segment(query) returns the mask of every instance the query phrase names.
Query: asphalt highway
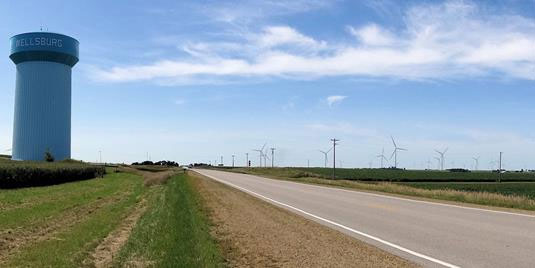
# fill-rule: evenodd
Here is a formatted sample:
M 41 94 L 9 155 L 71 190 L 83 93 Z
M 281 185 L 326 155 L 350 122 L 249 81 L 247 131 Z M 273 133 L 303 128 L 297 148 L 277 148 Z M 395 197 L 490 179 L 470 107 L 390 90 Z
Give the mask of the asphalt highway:
M 209 170 L 195 170 L 196 172 L 286 209 L 343 232 L 392 253 L 427 267 L 535 267 L 535 216 L 528 214 L 504 212 L 408 199 L 385 195 L 284 181 L 243 174 Z

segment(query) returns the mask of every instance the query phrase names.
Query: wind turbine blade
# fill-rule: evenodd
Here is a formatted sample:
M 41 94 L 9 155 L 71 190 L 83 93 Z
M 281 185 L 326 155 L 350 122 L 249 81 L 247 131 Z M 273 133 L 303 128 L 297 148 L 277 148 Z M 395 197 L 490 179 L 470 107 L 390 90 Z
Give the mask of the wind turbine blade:
M 327 151 L 325 152 L 328 153 L 334 148 L 332 147 Z
M 444 155 L 448 150 L 449 148 L 446 148 L 443 153 Z
M 267 144 L 266 142 L 261 149 L 263 151 L 265 147 Z
M 441 152 L 436 149 L 434 151 L 438 153 L 438 154 L 442 154 L 442 152 Z
M 407 149 L 401 148 L 396 148 L 399 149 L 397 150 L 408 151 Z
M 394 140 L 393 136 L 391 136 L 391 138 L 395 148 L 397 148 L 397 146 Z
M 396 150 L 394 150 L 390 158 L 391 160 L 393 158 L 396 152 Z

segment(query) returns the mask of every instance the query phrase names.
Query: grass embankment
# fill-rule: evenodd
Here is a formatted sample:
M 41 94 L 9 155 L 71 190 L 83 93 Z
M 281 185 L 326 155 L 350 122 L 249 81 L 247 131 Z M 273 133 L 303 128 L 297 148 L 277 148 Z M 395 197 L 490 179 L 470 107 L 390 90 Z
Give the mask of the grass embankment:
M 157 185 L 156 193 L 151 197 L 149 210 L 139 221 L 125 246 L 121 251 L 115 264 L 122 266 L 146 266 L 169 267 L 214 267 L 221 266 L 223 260 L 218 247 L 216 243 L 209 233 L 209 224 L 202 209 L 198 193 L 193 190 L 190 177 L 182 174 L 171 178 L 165 186 Z
M 226 169 L 229 171 L 268 176 L 273 178 L 315 184 L 334 186 L 369 191 L 375 191 L 401 195 L 469 203 L 481 205 L 528 210 L 535 210 L 535 183 L 531 182 L 477 183 L 452 182 L 448 183 L 438 182 L 414 183 L 410 182 L 404 183 L 376 182 L 362 182 L 354 180 L 347 180 L 343 179 L 331 180 L 316 174 L 309 171 L 305 172 L 301 169 L 285 168 L 251 168 L 249 169 L 241 168 L 235 169 Z
M 119 266 L 130 265 L 150 265 L 176 267 L 184 266 L 197 267 L 218 266 L 222 260 L 215 244 L 211 239 L 206 222 L 196 196 L 184 175 L 172 177 L 168 181 L 162 174 L 143 176 L 123 172 L 108 174 L 103 178 L 67 183 L 53 186 L 26 188 L 0 191 L 0 267 L 68 267 L 95 266 L 104 253 L 116 257 L 120 251 L 121 258 L 107 262 L 99 262 L 103 267 L 113 263 Z M 106 242 L 113 248 L 118 240 L 124 242 L 115 249 L 107 248 Z M 125 226 L 125 222 L 133 219 L 131 226 Z M 136 223 L 139 218 L 131 216 L 140 213 L 140 220 Z M 154 180 L 160 183 L 168 184 L 153 184 Z

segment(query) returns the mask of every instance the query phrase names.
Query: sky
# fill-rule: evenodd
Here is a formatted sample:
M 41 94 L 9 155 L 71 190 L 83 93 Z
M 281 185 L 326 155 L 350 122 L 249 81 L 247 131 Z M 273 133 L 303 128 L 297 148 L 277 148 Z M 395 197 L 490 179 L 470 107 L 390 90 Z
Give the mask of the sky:
M 237 165 L 244 165 L 247 152 L 253 165 L 258 165 L 258 153 L 251 149 L 275 147 L 275 166 L 324 166 L 323 154 L 318 151 L 330 149 L 332 138 L 341 139 L 336 149 L 337 167 L 380 167 L 380 153 L 390 159 L 393 149 L 392 136 L 400 147 L 408 149 L 398 154 L 398 166 L 405 168 L 437 168 L 436 150 L 447 149 L 445 167 L 473 168 L 473 157 L 480 157 L 479 169 L 494 167 L 500 151 L 504 152 L 504 167 L 508 169 L 535 168 L 535 0 L 485 1 L 396 1 L 392 0 L 358 1 L 327 0 L 183 1 L 36 1 L 0 1 L 0 51 L 5 51 L 0 63 L 0 148 L 2 154 L 11 148 L 14 104 L 15 66 L 9 59 L 9 37 L 19 33 L 44 30 L 66 34 L 80 40 L 80 62 L 73 68 L 72 97 L 72 158 L 97 162 L 101 150 L 103 161 L 128 163 L 136 161 L 168 159 L 184 164 L 196 162 L 214 163 L 223 157 L 224 165 L 231 165 L 233 154 Z

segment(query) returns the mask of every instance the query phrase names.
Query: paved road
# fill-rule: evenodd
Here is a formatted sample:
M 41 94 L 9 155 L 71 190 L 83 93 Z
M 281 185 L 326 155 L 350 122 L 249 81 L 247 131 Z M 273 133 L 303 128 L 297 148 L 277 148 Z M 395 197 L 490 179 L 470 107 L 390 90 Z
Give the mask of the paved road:
M 195 170 L 206 176 L 241 190 L 330 227 L 334 228 L 395 254 L 429 267 L 535 267 L 535 216 L 511 213 L 507 213 L 419 201 L 354 191 L 269 179 L 256 176 L 209 170 Z

